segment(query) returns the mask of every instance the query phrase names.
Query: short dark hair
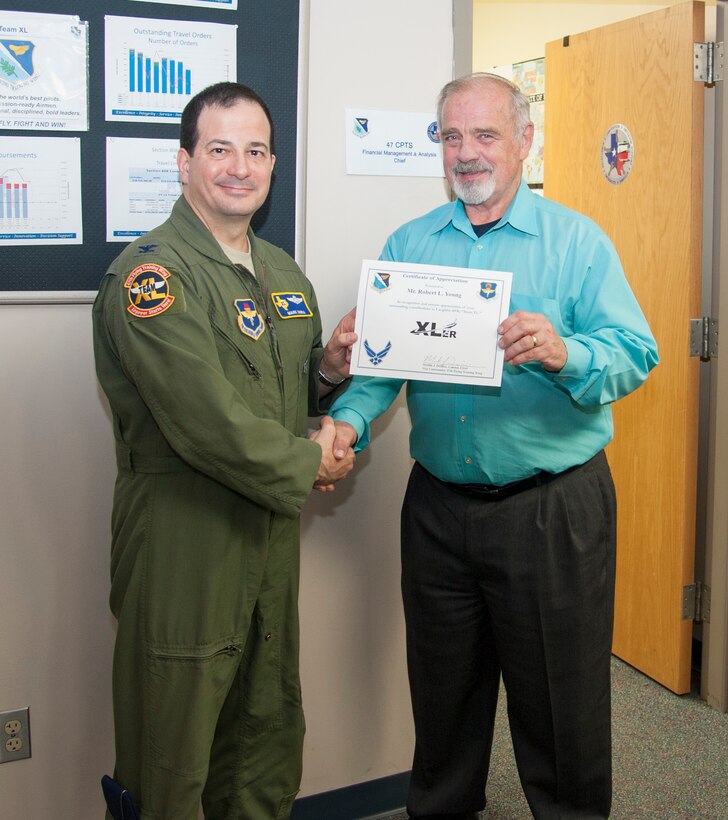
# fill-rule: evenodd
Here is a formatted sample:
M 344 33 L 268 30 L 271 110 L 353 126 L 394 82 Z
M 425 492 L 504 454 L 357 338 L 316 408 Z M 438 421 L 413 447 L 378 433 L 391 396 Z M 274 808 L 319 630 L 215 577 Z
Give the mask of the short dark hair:
M 220 82 L 202 90 L 189 100 L 182 113 L 180 135 L 180 147 L 186 150 L 188 154 L 192 155 L 199 139 L 198 122 L 201 112 L 208 107 L 215 107 L 228 108 L 243 100 L 258 104 L 264 112 L 268 120 L 270 128 L 270 152 L 274 155 L 274 128 L 272 118 L 268 107 L 264 101 L 254 90 L 247 86 L 236 82 Z

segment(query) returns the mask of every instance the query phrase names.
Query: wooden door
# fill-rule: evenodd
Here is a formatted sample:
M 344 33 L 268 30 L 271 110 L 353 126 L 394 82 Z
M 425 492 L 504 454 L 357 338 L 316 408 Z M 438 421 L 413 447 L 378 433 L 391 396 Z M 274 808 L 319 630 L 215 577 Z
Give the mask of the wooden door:
M 689 320 L 700 315 L 703 145 L 703 84 L 693 81 L 693 42 L 704 40 L 704 5 L 696 2 L 682 4 L 547 44 L 546 53 L 544 195 L 591 216 L 614 241 L 630 282 L 659 345 L 660 363 L 643 387 L 614 406 L 615 438 L 607 451 L 618 494 L 617 580 L 614 653 L 678 694 L 690 691 L 692 620 L 682 620 L 683 587 L 693 583 L 696 493 L 699 359 L 689 357 Z M 614 125 L 624 126 L 613 143 L 622 159 L 610 172 L 619 184 L 608 182 L 602 167 L 603 141 Z

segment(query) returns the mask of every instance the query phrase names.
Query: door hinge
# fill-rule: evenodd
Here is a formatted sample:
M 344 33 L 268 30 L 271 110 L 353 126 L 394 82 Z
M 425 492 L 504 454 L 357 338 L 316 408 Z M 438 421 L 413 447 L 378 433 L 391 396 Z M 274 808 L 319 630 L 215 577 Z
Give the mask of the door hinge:
M 701 582 L 696 583 L 683 587 L 682 610 L 682 620 L 692 620 L 696 623 L 710 622 L 710 587 Z
M 704 361 L 708 361 L 713 357 L 718 356 L 718 321 L 709 317 L 703 317 L 690 320 L 690 357 L 699 357 Z
M 694 80 L 710 85 L 723 80 L 724 66 L 724 42 L 719 42 L 694 43 Z

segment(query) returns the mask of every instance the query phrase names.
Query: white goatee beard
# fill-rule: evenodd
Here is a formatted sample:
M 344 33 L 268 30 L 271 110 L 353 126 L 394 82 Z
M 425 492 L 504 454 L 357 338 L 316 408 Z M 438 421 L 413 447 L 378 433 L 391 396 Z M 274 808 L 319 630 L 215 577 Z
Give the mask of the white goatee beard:
M 485 180 L 481 181 L 476 180 L 462 181 L 455 172 L 452 179 L 452 188 L 454 193 L 464 204 L 474 206 L 484 204 L 493 194 L 497 183 L 491 173 Z

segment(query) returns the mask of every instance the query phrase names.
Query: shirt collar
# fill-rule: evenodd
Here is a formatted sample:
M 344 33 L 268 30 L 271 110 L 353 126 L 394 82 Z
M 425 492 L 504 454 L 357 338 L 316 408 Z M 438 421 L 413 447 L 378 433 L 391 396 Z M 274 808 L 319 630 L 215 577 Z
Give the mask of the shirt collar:
M 187 201 L 184 195 L 180 195 L 173 208 L 170 217 L 172 223 L 184 240 L 194 245 L 197 250 L 216 261 L 228 265 L 233 264 L 223 251 L 219 243 L 202 222 Z M 256 254 L 257 247 L 257 241 L 250 227 L 248 233 L 251 254 Z
M 514 197 L 504 215 L 494 227 L 491 232 L 499 229 L 507 224 L 519 231 L 533 235 L 539 234 L 536 216 L 536 203 L 534 199 L 536 195 L 531 192 L 526 182 L 522 179 Z M 443 208 L 437 219 L 433 222 L 432 229 L 433 235 L 449 225 L 474 239 L 476 237 L 465 211 L 463 203 L 458 199 Z

